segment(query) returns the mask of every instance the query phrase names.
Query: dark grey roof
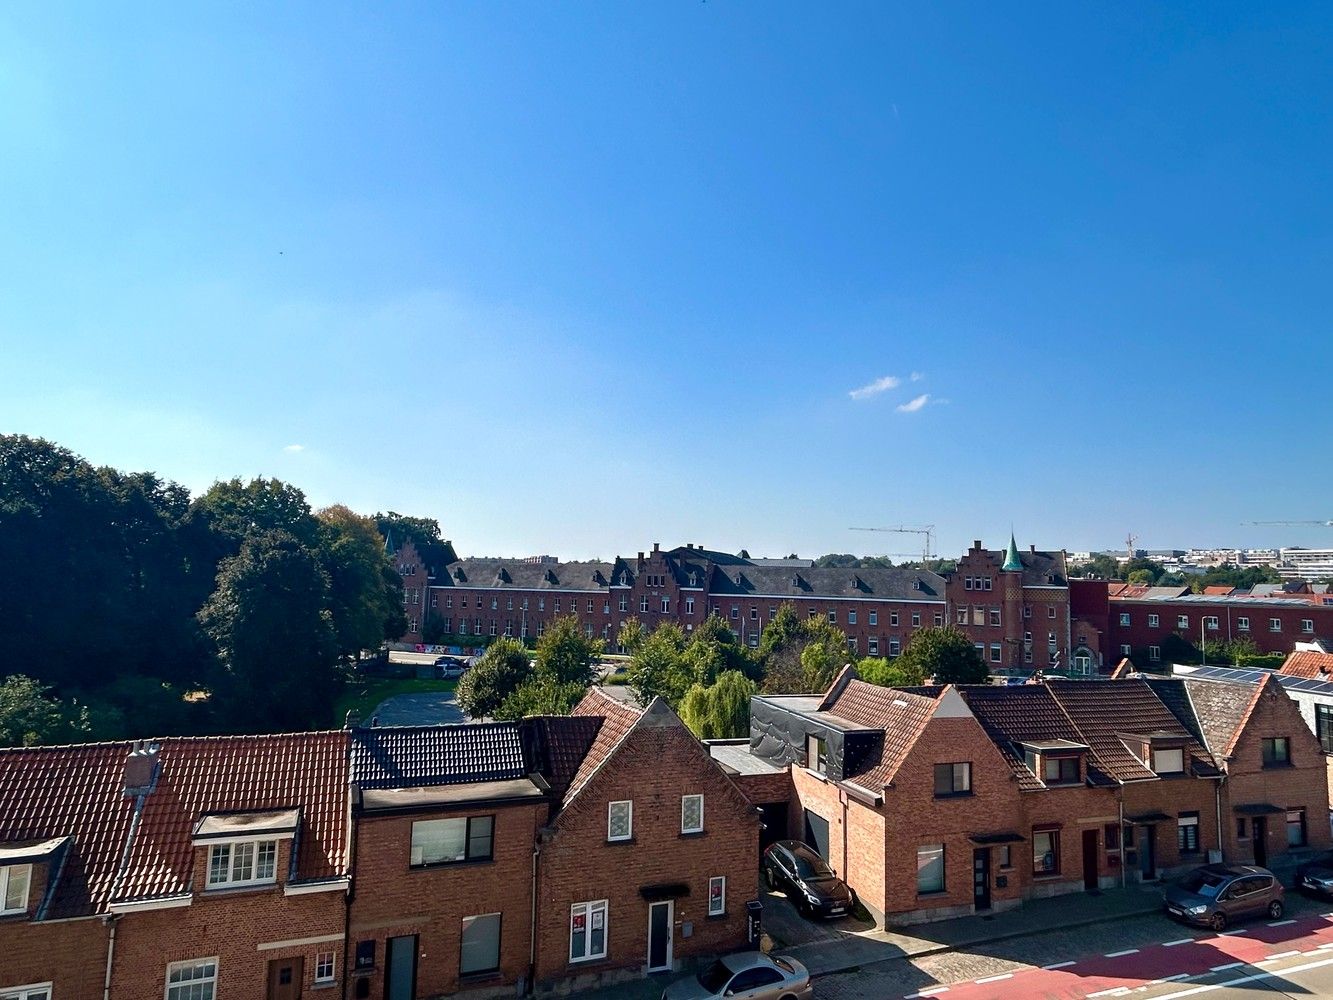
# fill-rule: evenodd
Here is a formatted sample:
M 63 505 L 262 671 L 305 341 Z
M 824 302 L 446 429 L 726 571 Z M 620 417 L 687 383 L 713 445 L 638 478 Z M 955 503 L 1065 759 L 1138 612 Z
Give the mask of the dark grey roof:
M 431 582 L 435 586 L 469 587 L 481 589 L 546 590 L 576 590 L 585 591 L 606 589 L 612 581 L 614 565 L 603 562 L 527 563 L 516 560 L 488 559 L 466 559 L 453 562 Z
M 1204 729 L 1191 701 L 1183 680 L 1176 678 L 1163 678 L 1151 677 L 1145 674 L 1142 678 L 1152 683 L 1152 689 L 1177 719 L 1203 744 L 1209 749 L 1213 749 L 1212 744 L 1206 739 Z
M 361 728 L 352 732 L 351 779 L 364 788 L 402 788 L 521 779 L 532 769 L 525 758 L 519 724 L 510 722 L 441 726 Z
M 929 601 L 943 599 L 945 583 L 943 577 L 929 571 L 905 568 L 799 568 L 727 565 L 715 567 L 709 585 L 709 593 L 725 596 L 820 597 L 847 597 L 868 599 Z

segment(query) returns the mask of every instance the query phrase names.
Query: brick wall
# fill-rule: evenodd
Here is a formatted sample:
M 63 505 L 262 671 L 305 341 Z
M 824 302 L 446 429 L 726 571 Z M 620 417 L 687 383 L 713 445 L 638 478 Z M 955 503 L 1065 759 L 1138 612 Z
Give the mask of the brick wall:
M 1246 833 L 1252 835 L 1240 839 L 1234 806 L 1246 804 L 1272 804 L 1284 810 L 1305 810 L 1306 844 L 1292 849 L 1323 849 L 1330 846 L 1327 770 L 1321 746 L 1302 718 L 1297 705 L 1274 680 L 1264 686 L 1228 762 L 1223 807 L 1225 849 L 1230 860 L 1254 861 L 1253 818 L 1246 818 Z M 1289 851 L 1285 813 L 1267 816 L 1266 829 L 1267 859 L 1271 864 Z M 1263 739 L 1280 736 L 1289 739 L 1291 766 L 1263 766 Z
M 52 995 L 57 998 L 96 998 L 102 995 L 108 940 L 108 932 L 98 917 L 49 923 L 33 924 L 22 918 L 2 918 L 0 922 L 0 989 L 11 986 L 52 982 Z M 160 985 L 154 1000 L 160 1000 L 162 993 Z
M 391 816 L 359 815 L 356 839 L 356 883 L 351 915 L 351 947 L 354 953 L 358 941 L 375 940 L 376 966 L 365 977 L 371 979 L 370 996 L 383 996 L 388 938 L 418 934 L 418 997 L 435 997 L 465 988 L 508 987 L 527 974 L 529 964 L 532 850 L 548 809 L 545 800 L 532 804 L 462 808 Z M 493 860 L 413 869 L 410 865 L 411 828 L 414 821 L 493 814 Z M 500 969 L 495 975 L 481 975 L 460 983 L 460 945 L 463 917 L 501 913 Z
M 540 853 L 537 981 L 547 986 L 570 977 L 564 986 L 576 989 L 642 972 L 647 963 L 649 906 L 643 888 L 682 885 L 685 891 L 674 899 L 673 955 L 678 966 L 695 957 L 733 949 L 745 943 L 747 901 L 757 898 L 758 815 L 692 735 L 678 724 L 635 727 L 559 816 Z M 607 958 L 571 964 L 569 951 L 572 904 L 607 899 Z M 633 840 L 621 843 L 607 843 L 607 803 L 622 800 L 633 801 Z M 681 796 L 704 794 L 704 834 L 681 834 Z M 722 875 L 727 878 L 725 915 L 708 917 L 708 878 Z

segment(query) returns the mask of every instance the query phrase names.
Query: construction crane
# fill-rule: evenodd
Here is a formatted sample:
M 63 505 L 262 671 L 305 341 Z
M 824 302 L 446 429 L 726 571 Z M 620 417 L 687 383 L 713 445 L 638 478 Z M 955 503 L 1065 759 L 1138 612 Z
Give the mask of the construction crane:
M 853 527 L 848 530 L 918 534 L 924 536 L 923 561 L 928 563 L 932 558 L 933 542 L 935 525 L 931 524 L 919 528 L 906 526 L 884 527 Z
M 1333 520 L 1276 520 L 1272 521 L 1253 521 L 1243 522 L 1244 524 L 1252 526 L 1316 526 L 1333 527 Z
M 1130 532 L 1126 536 L 1127 558 L 1131 562 L 1136 556 L 1136 552 L 1137 536 Z

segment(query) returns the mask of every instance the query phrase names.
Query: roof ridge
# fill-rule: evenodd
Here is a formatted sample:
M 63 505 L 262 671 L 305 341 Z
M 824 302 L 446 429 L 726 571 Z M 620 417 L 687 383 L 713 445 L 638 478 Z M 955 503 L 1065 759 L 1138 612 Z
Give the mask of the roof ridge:
M 219 742 L 223 740 L 262 740 L 297 737 L 327 736 L 346 733 L 346 729 L 333 728 L 329 729 L 297 731 L 278 733 L 236 734 L 209 734 L 158 736 L 127 739 L 12 747 L 0 747 L 0 754 L 21 752 L 132 747 L 137 743 L 165 745 L 173 743 L 178 744 L 188 741 Z

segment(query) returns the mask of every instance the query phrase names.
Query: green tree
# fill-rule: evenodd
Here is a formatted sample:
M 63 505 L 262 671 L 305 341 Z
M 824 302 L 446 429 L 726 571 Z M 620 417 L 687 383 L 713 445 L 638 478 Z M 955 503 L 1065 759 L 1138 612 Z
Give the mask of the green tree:
M 865 657 L 855 667 L 860 678 L 870 683 L 886 687 L 902 687 L 922 685 L 926 680 L 919 664 L 904 663 L 902 657 L 890 659 L 875 657 Z
M 699 739 L 732 739 L 746 736 L 749 731 L 750 699 L 758 691 L 756 683 L 739 671 L 724 671 L 713 685 L 693 684 L 682 698 L 680 716 L 687 726 Z
M 235 553 L 245 539 L 257 534 L 279 531 L 289 535 L 304 547 L 313 550 L 318 547 L 320 526 L 303 492 L 298 488 L 279 480 L 260 477 L 246 483 L 239 478 L 216 482 L 193 502 L 191 514 L 208 524 L 210 532 L 223 543 L 223 557 Z
M 639 620 L 635 617 L 631 617 L 623 622 L 619 630 L 617 638 L 618 645 L 629 654 L 635 653 L 647 636 L 647 631 Z
M 798 642 L 802 632 L 802 621 L 791 602 L 784 602 L 778 606 L 777 612 L 762 631 L 758 651 L 760 660 L 766 667 L 770 658 L 778 650 Z
M 923 629 L 915 633 L 897 662 L 900 670 L 918 672 L 922 677 L 933 678 L 936 684 L 973 684 L 987 682 L 989 671 L 987 665 L 968 637 L 960 631 L 950 626 Z
M 329 594 L 330 610 L 340 652 L 346 657 L 355 657 L 363 650 L 376 650 L 387 637 L 395 638 L 405 632 L 406 624 L 401 601 L 402 584 L 390 562 L 373 519 L 355 513 L 342 504 L 323 508 L 316 516 L 319 527 L 319 558 L 330 580 Z
M 824 618 L 816 617 L 805 622 L 803 629 L 805 643 L 800 655 L 807 691 L 823 691 L 827 689 L 837 674 L 850 660 L 846 634 Z
M 722 618 L 715 614 L 711 614 L 690 634 L 682 656 L 683 666 L 691 681 L 710 686 L 723 671 L 734 670 L 747 675 L 759 672 L 754 658 L 749 655 L 749 651 L 740 645 L 735 634 Z
M 506 698 L 494 714 L 497 719 L 515 720 L 538 715 L 568 715 L 588 691 L 588 685 L 575 681 L 561 682 L 550 672 L 539 672 L 528 677 Z
M 579 684 L 585 691 L 595 677 L 594 665 L 603 653 L 604 645 L 603 640 L 587 638 L 581 629 L 577 618 L 572 615 L 555 619 L 537 641 L 535 652 L 536 669 L 539 673 L 548 675 L 558 684 Z
M 23 675 L 11 675 L 0 682 L 0 746 L 29 746 L 62 742 L 70 731 L 60 701 L 46 696 L 49 690 L 34 679 Z
M 660 696 L 674 707 L 679 705 L 692 680 L 683 661 L 686 642 L 684 632 L 673 622 L 663 622 L 645 638 L 631 659 L 626 672 L 628 685 L 642 704 L 647 705 L 655 696 Z
M 1093 579 L 1111 580 L 1120 578 L 1120 568 L 1118 560 L 1114 557 L 1105 553 L 1097 553 L 1080 566 L 1071 569 L 1071 575 Z
M 456 700 L 463 711 L 473 718 L 493 717 L 504 703 L 532 673 L 528 652 L 521 642 L 511 637 L 500 637 L 492 641 L 475 665 L 463 675 L 456 688 Z
M 222 669 L 213 692 L 213 705 L 228 726 L 240 732 L 286 731 L 307 728 L 326 720 L 342 680 L 337 670 L 337 639 L 327 607 L 328 578 L 312 552 L 293 537 L 278 531 L 264 531 L 247 537 L 236 556 L 223 560 L 216 589 L 199 613 L 201 624 L 215 644 Z

